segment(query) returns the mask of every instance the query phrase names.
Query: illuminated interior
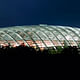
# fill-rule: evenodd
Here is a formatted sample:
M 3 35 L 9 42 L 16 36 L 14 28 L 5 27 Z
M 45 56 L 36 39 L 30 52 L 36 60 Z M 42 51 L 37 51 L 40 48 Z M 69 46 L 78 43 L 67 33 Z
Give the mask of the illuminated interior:
M 76 28 L 75 26 L 75 28 L 66 26 L 61 26 L 45 25 L 35 25 L 31 26 L 17 26 L 4 28 L 0 28 L 0 45 L 4 46 L 8 46 L 9 45 L 13 47 L 18 46 L 24 43 L 26 45 L 24 46 L 39 48 L 45 48 L 54 47 L 52 48 L 56 49 L 56 46 L 61 46 L 63 49 L 63 46 L 67 45 L 68 46 L 78 46 L 80 43 L 80 34 L 79 36 L 80 32 L 80 28 Z

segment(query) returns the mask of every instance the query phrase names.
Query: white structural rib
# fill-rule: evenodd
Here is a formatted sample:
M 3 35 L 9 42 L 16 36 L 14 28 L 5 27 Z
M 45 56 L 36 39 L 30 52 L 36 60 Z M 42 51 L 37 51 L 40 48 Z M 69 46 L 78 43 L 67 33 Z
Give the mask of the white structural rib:
M 9 44 L 9 40 L 13 40 L 11 41 L 17 45 L 21 45 L 20 44 L 19 40 L 24 43 L 27 44 L 25 45 L 30 47 L 30 43 L 28 43 L 29 40 L 32 41 L 35 46 L 36 46 L 39 50 L 41 46 L 43 45 L 43 48 L 44 47 L 48 49 L 49 47 L 53 47 L 56 51 L 57 47 L 56 45 L 61 46 L 63 49 L 64 45 L 64 41 L 66 42 L 67 46 L 78 46 L 80 41 L 80 34 L 79 36 L 80 32 L 80 28 L 74 28 L 65 26 L 64 28 L 64 26 L 60 26 L 46 25 L 35 25 L 31 26 L 20 26 L 12 27 L 4 28 L 0 28 L 0 33 L 2 33 L 0 37 L 7 43 Z M 42 44 L 42 45 L 40 45 L 41 42 Z

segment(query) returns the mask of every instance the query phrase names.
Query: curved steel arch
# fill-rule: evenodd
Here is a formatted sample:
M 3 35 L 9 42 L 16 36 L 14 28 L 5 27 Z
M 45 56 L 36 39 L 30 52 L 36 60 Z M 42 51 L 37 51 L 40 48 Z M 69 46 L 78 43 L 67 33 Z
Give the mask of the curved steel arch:
M 53 47 L 56 51 L 56 48 L 54 44 L 47 34 L 43 31 L 43 33 L 48 37 L 50 41 L 53 45 Z M 45 28 L 43 28 L 40 26 L 38 26 L 43 29 Z M 42 31 L 41 29 L 40 30 Z M 47 31 L 48 31 L 48 30 L 47 29 Z
M 80 29 L 76 28 L 74 29 L 80 33 Z M 78 36 L 80 37 L 79 33 Z
M 61 32 L 62 34 L 68 43 L 70 47 L 71 45 L 70 41 L 69 41 L 61 31 L 65 33 L 67 35 L 69 34 L 61 27 L 57 27 L 61 30 L 60 33 Z M 59 31 L 59 30 L 58 29 L 58 31 Z
M 76 46 L 78 46 L 78 44 L 76 43 L 76 41 L 73 39 L 73 37 L 71 36 L 71 34 L 68 33 L 68 31 L 67 31 L 68 29 L 66 31 L 66 28 L 65 27 L 61 29 L 65 30 L 66 33 L 69 35 L 70 35 L 73 41 L 76 44 Z M 65 28 L 65 29 L 64 29 Z M 70 30 L 69 30 L 70 31 Z
M 47 45 L 45 43 L 42 39 L 36 32 L 37 31 L 32 31 L 36 36 L 37 34 L 38 39 L 39 37 L 40 39 L 47 49 L 48 49 Z M 31 32 L 30 29 L 25 29 L 27 30 L 29 30 L 29 32 Z M 37 43 L 35 41 L 34 39 L 34 41 L 37 46 Z M 24 28 L 23 29 L 22 27 L 20 28 L 24 30 Z M 26 33 L 25 31 L 24 32 Z M 29 33 L 27 33 L 27 34 L 28 34 Z M 32 37 L 32 39 L 33 39 L 33 38 Z M 39 49 L 39 46 L 38 47 Z
M 33 38 L 28 34 L 28 33 L 26 34 L 30 36 L 32 41 L 34 41 L 34 42 L 39 49 L 41 49 L 39 47 Z M 45 46 L 47 49 L 47 47 L 41 38 L 33 31 L 34 34 L 37 35 L 38 39 L 39 37 L 40 39 Z M 24 30 L 25 29 L 21 28 L 22 29 Z M 23 32 L 27 33 L 25 31 Z M 30 29 L 29 31 L 31 32 Z M 27 30 L 27 29 L 26 28 L 26 30 Z
M 35 30 L 34 32 L 40 39 L 46 47 L 48 49 L 49 49 L 45 42 L 44 41 Z
M 51 29 L 50 31 L 47 27 L 41 26 L 42 27 L 47 30 L 51 32 L 56 38 L 58 43 L 60 44 L 58 45 L 61 45 L 62 49 L 63 47 L 60 40 L 58 38 L 55 34 L 56 33 L 53 33 Z
M 75 33 L 75 34 L 79 39 L 80 37 L 76 32 L 75 29 L 71 27 L 67 27 L 67 29 L 68 29 L 74 33 Z
M 7 40 L 1 36 L 3 39 L 4 40 L 6 41 L 8 45 L 9 45 L 9 44 L 8 40 Z M 2 31 L 0 31 L 0 33 L 4 33 L 2 34 L 7 35 Z
M 80 34 L 80 29 L 76 28 L 74 29 L 77 30 Z M 80 44 L 80 39 L 79 42 Z M 80 36 L 80 35 L 79 34 L 79 36 Z
M 20 38 L 26 45 L 27 46 L 29 46 L 25 40 L 16 32 L 12 30 L 8 30 L 14 33 L 15 35 L 16 33 L 16 36 Z M 17 40 L 16 39 L 16 41 L 17 41 Z
M 29 34 L 25 32 L 23 28 L 18 28 L 21 30 L 22 30 L 23 33 L 29 36 L 29 37 L 34 43 L 39 50 L 40 48 L 39 47 L 35 41 Z
M 64 29 L 60 27 L 57 27 L 61 30 L 60 32 L 62 33 L 62 34 L 64 38 L 65 38 L 68 43 L 69 46 L 71 46 L 70 42 L 65 36 L 62 32 L 61 32 L 62 31 L 67 35 L 68 35 L 66 31 L 64 31 Z M 59 31 L 59 30 L 58 29 L 58 31 Z
M 14 35 L 15 33 L 15 36 L 20 38 L 27 46 L 31 46 L 26 42 L 26 38 L 25 38 L 18 33 L 16 32 L 16 28 L 18 30 L 17 31 L 21 31 L 23 35 L 24 33 L 26 37 L 26 35 L 28 35 L 32 41 L 33 41 L 37 48 L 38 47 L 39 47 L 35 41 L 36 40 L 32 38 L 29 34 L 25 32 L 26 31 L 24 30 L 29 28 L 30 33 L 31 32 L 32 32 L 32 30 L 35 35 L 36 37 L 37 35 L 36 39 L 38 37 L 45 46 L 47 47 L 47 45 L 44 41 L 45 39 L 42 39 L 42 37 L 38 34 L 39 33 L 35 31 L 39 31 L 39 27 L 40 29 L 40 33 L 43 35 L 41 36 L 48 37 L 46 39 L 50 39 L 49 40 L 50 42 L 55 49 L 55 45 L 52 41 L 52 38 L 48 36 L 50 35 L 46 34 L 48 32 L 46 32 L 41 29 L 44 29 L 50 32 L 52 36 L 52 33 L 57 40 L 57 43 L 62 46 L 60 47 L 64 47 L 63 46 L 61 43 L 60 38 L 56 36 L 57 34 L 56 32 L 55 34 L 52 30 L 56 30 L 57 33 L 58 31 L 58 34 L 60 34 L 62 38 L 62 39 L 66 41 L 69 46 L 70 44 L 70 42 L 67 37 L 65 37 L 66 34 L 70 35 L 70 37 L 72 41 L 74 44 L 74 45 L 78 46 L 77 40 L 80 39 L 80 34 L 79 36 L 77 31 L 76 33 L 76 30 L 80 32 L 80 29 L 79 31 L 76 27 L 75 29 L 71 27 L 66 27 L 66 28 L 62 26 L 63 27 L 59 27 L 53 26 L 55 27 L 51 26 L 47 27 L 47 25 L 45 26 L 40 26 L 42 25 L 38 26 L 38 30 L 36 27 L 36 24 L 35 26 L 35 30 L 32 29 L 31 28 L 33 28 L 33 26 L 31 26 L 27 28 L 27 27 L 22 26 L 24 27 L 18 27 L 18 29 L 16 26 L 14 30 L 14 28 L 10 28 L 9 27 L 9 32 L 10 30 Z M 15 37 L 4 31 L 7 30 L 8 30 L 7 28 L 2 29 L 0 30 L 5 36 L 6 38 L 6 36 L 10 38 L 14 43 L 19 44 L 17 40 L 18 38 L 15 39 Z M 8 43 L 9 44 L 7 39 L 5 38 L 0 37 L 3 39 L 4 39 L 5 43 Z M 64 31 L 64 33 L 63 35 L 61 31 Z M 68 34 L 71 32 L 73 34 Z M 30 32 L 30 28 L 31 30 Z M 53 29 L 51 30 L 49 29 Z M 75 38 L 76 36 L 76 40 Z
M 62 32 L 57 29 L 57 27 L 49 26 L 58 32 L 61 34 L 59 35 L 62 35 L 64 39 L 67 43 L 68 47 L 70 45 L 69 41 L 66 39 Z
M 69 28 L 67 27 L 67 29 L 73 32 L 73 34 L 75 34 L 80 39 L 80 36 L 76 33 L 76 31 L 75 31 L 76 30 L 70 27 Z M 76 42 L 78 47 L 78 43 Z M 74 40 L 76 41 L 75 39 Z M 78 41 L 78 40 L 77 41 Z
M 54 28 L 50 26 L 48 27 L 50 28 L 59 33 L 60 33 L 61 36 L 65 39 L 61 34 L 59 31 Z M 60 39 L 57 37 L 60 42 L 62 46 L 63 48 L 63 46 Z M 57 36 L 55 32 L 54 34 Z
M 24 43 L 28 45 L 30 48 L 30 46 L 23 38 L 17 31 L 19 31 L 21 30 L 18 30 L 14 32 L 22 39 Z M 21 32 L 22 32 L 23 31 L 21 31 Z
M 8 41 L 1 36 L 1 38 L 6 42 L 5 45 L 7 43 L 9 45 Z M 0 32 L 1 34 L 1 30 Z
M 67 30 L 69 29 L 65 30 L 67 29 L 65 27 L 61 28 L 63 27 L 59 27 L 62 29 L 69 35 L 70 35 L 70 36 L 75 44 L 76 44 L 77 47 L 78 45 L 74 39 L 73 38 L 71 34 L 69 34 Z M 65 28 L 65 29 L 64 30 L 64 28 Z
M 7 32 L 1 31 L 8 36 L 12 41 L 13 39 L 13 43 L 14 41 L 18 46 L 18 44 L 14 39 L 13 37 L 6 33 Z
M 45 46 L 47 49 L 48 47 L 47 46 L 39 35 L 34 31 L 32 32 L 36 35 L 37 35 L 38 39 L 39 37 L 41 41 Z
M 16 41 L 17 46 L 18 45 L 20 44 L 15 40 L 16 39 L 12 37 L 14 36 L 12 36 L 6 32 L 4 30 L 5 34 L 6 34 L 10 36 L 12 40 L 13 39 L 15 43 Z

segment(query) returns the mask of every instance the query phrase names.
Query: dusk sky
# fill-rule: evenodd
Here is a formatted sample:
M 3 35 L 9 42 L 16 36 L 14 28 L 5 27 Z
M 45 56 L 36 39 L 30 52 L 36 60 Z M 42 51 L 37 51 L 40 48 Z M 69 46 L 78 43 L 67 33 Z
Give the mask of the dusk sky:
M 25 25 L 34 25 L 43 24 L 58 25 L 62 25 L 77 26 L 79 27 L 80 25 L 80 0 L 0 0 L 0 27 L 7 26 Z

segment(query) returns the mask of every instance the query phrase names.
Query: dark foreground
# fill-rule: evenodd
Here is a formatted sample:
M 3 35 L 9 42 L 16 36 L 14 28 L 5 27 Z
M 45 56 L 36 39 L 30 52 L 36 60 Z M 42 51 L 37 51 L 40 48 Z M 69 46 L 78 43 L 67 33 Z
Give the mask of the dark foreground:
M 11 48 L 8 46 L 6 47 L 4 47 L 0 48 L 0 56 L 80 56 L 79 53 L 79 49 L 76 47 L 65 47 L 62 49 L 61 47 L 57 47 L 57 51 L 56 52 L 53 48 L 47 49 L 46 49 L 42 51 L 38 49 L 30 48 L 32 47 L 20 46 L 15 48 Z

